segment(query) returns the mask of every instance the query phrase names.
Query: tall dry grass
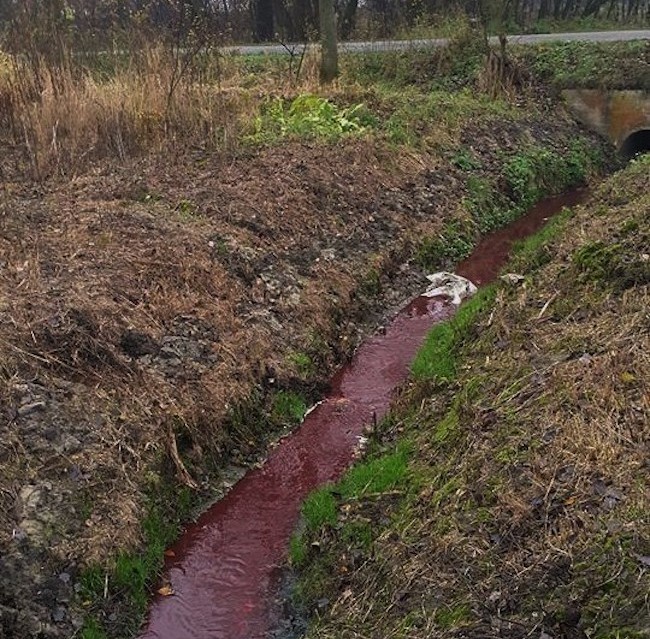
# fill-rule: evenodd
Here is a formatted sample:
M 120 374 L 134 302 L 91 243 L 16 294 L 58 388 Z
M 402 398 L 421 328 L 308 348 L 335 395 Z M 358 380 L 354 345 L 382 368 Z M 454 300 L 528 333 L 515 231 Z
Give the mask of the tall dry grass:
M 216 55 L 208 65 L 186 64 L 161 47 L 152 47 L 118 64 L 107 74 L 82 66 L 70 57 L 62 64 L 52 65 L 41 58 L 34 60 L 5 59 L 0 74 L 0 139 L 13 147 L 21 161 L 28 164 L 34 176 L 40 178 L 57 173 L 72 173 L 90 160 L 108 156 L 122 159 L 145 150 L 175 150 L 195 145 L 214 148 L 231 148 L 241 131 L 257 112 L 258 105 L 253 93 L 221 82 L 221 65 Z

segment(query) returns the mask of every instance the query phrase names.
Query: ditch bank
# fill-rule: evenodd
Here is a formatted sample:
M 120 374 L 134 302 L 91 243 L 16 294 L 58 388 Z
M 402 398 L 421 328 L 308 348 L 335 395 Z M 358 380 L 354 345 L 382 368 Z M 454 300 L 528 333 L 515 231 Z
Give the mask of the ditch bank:
M 477 309 L 471 322 L 455 323 L 453 340 L 441 349 L 445 330 L 434 329 L 416 360 L 410 382 L 403 388 L 391 414 L 376 430 L 366 458 L 340 481 L 311 494 L 303 507 L 304 526 L 292 544 L 292 560 L 301 575 L 292 597 L 312 618 L 306 638 L 387 637 L 547 637 L 563 639 L 647 636 L 650 622 L 648 603 L 650 538 L 647 455 L 650 438 L 648 298 L 650 283 L 649 231 L 650 157 L 644 156 L 602 183 L 584 205 L 564 214 L 519 251 L 508 267 L 523 277 L 506 278 L 491 289 L 490 302 Z M 400 451 L 408 451 L 396 469 L 394 461 Z
M 259 459 L 269 441 L 296 424 L 309 401 L 320 397 L 331 372 L 354 352 L 362 337 L 391 310 L 422 288 L 424 274 L 465 257 L 480 235 L 516 217 L 541 195 L 583 180 L 598 169 L 606 152 L 600 142 L 580 130 L 560 111 L 508 120 L 490 116 L 460 127 L 456 144 L 427 155 L 365 139 L 345 139 L 335 145 L 295 142 L 250 152 L 234 161 L 202 153 L 169 161 L 149 158 L 122 168 L 104 164 L 66 184 L 5 184 L 0 239 L 2 246 L 0 345 L 2 355 L 1 512 L 2 574 L 0 578 L 0 617 L 5 635 L 16 637 L 65 637 L 82 627 L 85 637 L 134 635 L 166 546 L 197 504 L 224 493 L 245 468 Z
M 451 297 L 423 296 L 411 301 L 387 326 L 360 346 L 350 364 L 341 369 L 331 381 L 329 394 L 310 411 L 297 431 L 280 442 L 261 468 L 249 472 L 226 497 L 200 517 L 167 552 L 163 583 L 151 608 L 143 639 L 191 639 L 209 636 L 215 639 L 257 639 L 285 634 L 276 628 L 283 625 L 283 607 L 272 604 L 278 595 L 280 568 L 286 561 L 292 533 L 296 527 L 301 503 L 312 490 L 338 480 L 360 450 L 363 442 L 388 412 L 395 390 L 406 381 L 411 363 L 432 326 L 448 321 L 455 311 Z M 459 264 L 457 272 L 480 286 L 493 281 L 507 262 L 513 243 L 532 234 L 566 206 L 573 206 L 586 197 L 586 191 L 576 191 L 538 203 L 529 213 L 504 229 L 484 238 L 470 257 Z M 370 471 L 354 483 L 367 482 L 366 491 L 375 493 L 381 488 Z M 394 460 L 397 466 L 404 461 L 403 450 Z M 460 316 L 468 314 L 465 307 Z

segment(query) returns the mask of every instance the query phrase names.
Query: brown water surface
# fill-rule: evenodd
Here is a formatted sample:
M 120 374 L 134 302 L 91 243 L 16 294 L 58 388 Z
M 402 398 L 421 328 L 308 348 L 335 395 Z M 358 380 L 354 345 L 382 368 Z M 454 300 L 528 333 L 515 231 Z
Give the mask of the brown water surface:
M 165 572 L 174 592 L 173 596 L 154 598 L 142 639 L 257 639 L 265 636 L 274 614 L 271 608 L 274 572 L 286 559 L 289 540 L 298 520 L 301 501 L 316 487 L 339 478 L 351 462 L 365 426 L 385 415 L 389 408 L 393 390 L 408 377 L 409 365 L 431 326 L 451 317 L 455 309 L 445 299 L 416 299 L 398 314 L 385 331 L 370 338 L 359 348 L 352 361 L 333 377 L 330 394 L 308 415 L 299 429 L 281 442 L 270 454 L 264 465 L 247 473 L 225 498 L 213 506 L 185 530 L 166 562 Z M 552 214 L 585 198 L 583 190 L 543 201 L 514 224 L 485 238 L 470 257 L 459 265 L 457 272 L 480 285 L 493 280 L 506 263 L 513 242 L 537 231 Z

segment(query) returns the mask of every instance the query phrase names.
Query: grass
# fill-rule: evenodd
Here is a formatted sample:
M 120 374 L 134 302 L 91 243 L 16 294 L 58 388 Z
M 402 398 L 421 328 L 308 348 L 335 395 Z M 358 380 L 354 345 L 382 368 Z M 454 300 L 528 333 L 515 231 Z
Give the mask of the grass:
M 480 169 L 480 160 L 467 149 L 460 148 L 451 159 L 465 174 L 467 196 L 463 200 L 463 211 L 467 215 L 461 215 L 447 222 L 439 236 L 422 240 L 416 257 L 423 269 L 431 271 L 459 262 L 470 254 L 478 239 L 484 234 L 496 230 L 517 219 L 541 198 L 562 192 L 567 188 L 585 182 L 589 176 L 599 171 L 604 161 L 602 150 L 579 139 L 571 142 L 567 149 L 557 150 L 531 144 L 504 159 L 500 176 L 490 178 L 483 175 Z
M 81 639 L 106 639 L 107 636 L 100 623 L 96 619 L 92 618 L 88 618 L 85 622 L 81 630 L 80 635 Z
M 182 82 L 172 100 L 168 101 L 169 59 L 154 49 L 109 70 L 40 67 L 0 79 L 0 93 L 14 101 L 0 124 L 0 136 L 40 180 L 55 175 L 77 176 L 37 188 L 38 214 L 22 183 L 30 183 L 15 156 L 3 158 L 2 170 L 11 174 L 0 205 L 6 212 L 2 236 L 10 264 L 2 273 L 6 291 L 16 291 L 5 336 L 6 391 L 13 398 L 13 380 L 23 375 L 57 387 L 61 378 L 74 384 L 64 399 L 67 422 L 84 444 L 75 461 L 96 478 L 74 520 L 81 532 L 51 551 L 59 555 L 77 544 L 90 564 L 82 578 L 90 634 L 97 623 L 111 636 L 126 637 L 138 625 L 147 596 L 162 564 L 162 552 L 189 513 L 184 496 L 146 478 L 158 474 L 159 456 L 167 452 L 166 419 L 173 419 L 178 451 L 192 476 L 218 483 L 217 465 L 248 463 L 275 431 L 300 421 L 308 403 L 297 393 L 286 390 L 274 395 L 265 385 L 273 377 L 273 388 L 312 387 L 351 351 L 358 325 L 367 318 L 357 295 L 359 288 L 373 296 L 397 281 L 399 267 L 422 236 L 445 232 L 444 244 L 430 243 L 430 264 L 443 262 L 448 244 L 455 259 L 466 253 L 483 229 L 501 219 L 488 189 L 503 189 L 502 169 L 509 160 L 543 144 L 560 153 L 577 131 L 561 116 L 547 127 L 542 110 L 503 99 L 493 101 L 472 89 L 480 53 L 470 46 L 465 59 L 459 49 L 397 60 L 400 68 L 379 87 L 345 77 L 327 91 L 290 77 L 278 61 L 250 72 L 243 60 L 224 60 L 219 73 L 210 66 Z M 370 499 L 385 504 L 406 487 L 414 493 L 419 485 L 407 462 L 413 451 L 387 446 L 388 461 L 375 461 L 332 497 L 337 505 L 346 499 L 353 513 Z M 127 357 L 120 347 L 127 324 L 155 343 L 170 336 L 197 351 L 182 354 L 176 374 L 152 355 Z M 299 307 L 258 299 L 258 276 L 270 257 L 291 286 L 304 290 Z M 465 405 L 428 445 L 448 445 L 457 439 Z M 350 520 L 346 538 L 366 549 L 377 530 Z M 28 462 L 17 455 L 0 468 L 2 484 L 9 487 Z M 457 338 L 466 330 L 461 324 L 449 341 L 450 369 L 458 376 Z M 37 476 L 65 493 L 58 467 Z M 404 88 L 405 71 L 420 75 L 421 85 Z M 456 205 L 472 195 L 480 211 L 460 210 Z M 0 507 L 3 527 L 10 530 L 13 510 Z M 334 243 L 336 260 L 315 258 Z M 18 280 L 29 268 L 29 286 L 15 287 Z M 61 271 L 57 256 L 70 260 L 71 268 Z M 433 199 L 417 200 L 424 186 Z M 38 244 L 22 242 L 33 233 L 39 236 Z M 100 422 L 103 441 L 93 434 Z M 244 141 L 258 131 L 260 140 Z
M 406 486 L 396 500 L 375 502 L 369 495 L 353 503 L 343 500 L 325 528 L 313 528 L 304 545 L 317 538 L 321 551 L 303 553 L 299 594 L 307 604 L 325 596 L 332 604 L 312 626 L 306 636 L 321 639 L 349 636 L 350 627 L 357 635 L 427 637 L 446 634 L 483 635 L 497 620 L 530 635 L 532 629 L 559 637 L 568 627 L 592 637 L 642 637 L 650 622 L 647 572 L 637 558 L 650 552 L 647 514 L 640 505 L 646 502 L 647 477 L 638 475 L 648 437 L 648 334 L 646 326 L 649 279 L 637 280 L 628 287 L 604 291 L 612 253 L 631 264 L 647 243 L 650 156 L 608 180 L 588 204 L 572 212 L 565 210 L 537 235 L 520 244 L 511 266 L 526 275 L 525 284 L 493 291 L 482 312 L 471 307 L 460 327 L 440 333 L 443 357 L 431 357 L 431 344 L 424 345 L 425 359 L 446 362 L 441 377 L 454 380 L 451 386 L 430 386 L 430 369 L 406 390 L 382 439 L 388 455 L 404 441 L 410 446 L 404 477 L 419 476 L 415 491 Z M 566 342 L 582 341 L 576 355 L 557 357 Z M 570 306 L 566 320 L 556 314 L 555 304 Z M 599 206 L 604 215 L 592 215 Z M 591 359 L 578 359 L 587 351 Z
M 539 80 L 559 88 L 628 89 L 648 90 L 650 86 L 650 79 L 647 40 L 615 43 L 573 42 L 569 43 L 557 42 L 542 44 L 531 48 L 525 47 L 513 47 L 516 56 L 532 73 Z
M 278 391 L 273 398 L 273 403 L 271 413 L 271 417 L 274 421 L 295 424 L 301 422 L 307 410 L 307 404 L 305 398 L 300 394 L 290 391 Z
M 136 551 L 121 551 L 109 566 L 91 564 L 85 567 L 80 576 L 81 588 L 79 592 L 82 608 L 87 612 L 81 636 L 85 639 L 102 639 L 107 636 L 104 626 L 105 616 L 120 611 L 121 622 L 126 624 L 121 630 L 127 635 L 137 631 L 145 614 L 155 580 L 159 577 L 164 561 L 164 551 L 177 537 L 182 523 L 186 522 L 197 505 L 197 496 L 188 489 L 170 481 L 158 482 L 149 499 L 148 510 L 142 524 L 143 549 Z M 119 602 L 119 608 L 115 608 L 116 597 Z
M 339 505 L 343 503 L 362 499 L 369 495 L 380 495 L 401 486 L 406 480 L 408 467 L 408 458 L 411 451 L 409 442 L 401 442 L 395 450 L 369 459 L 354 466 L 335 484 L 325 486 L 314 491 L 305 499 L 301 511 L 304 529 L 293 535 L 290 541 L 289 554 L 292 564 L 296 566 L 303 565 L 309 556 L 310 536 L 325 526 L 332 527 L 337 523 Z M 354 539 L 366 546 L 370 543 L 371 532 L 368 527 L 355 522 L 351 527 L 346 529 L 344 533 L 350 541 Z
M 452 145 L 456 128 L 468 119 L 513 116 L 518 112 L 509 100 L 493 98 L 475 89 L 485 63 L 485 50 L 476 32 L 468 27 L 458 30 L 448 47 L 419 51 L 343 56 L 341 79 L 331 88 L 317 86 L 317 62 L 310 53 L 299 79 L 275 56 L 254 57 L 209 55 L 199 58 L 189 72 L 177 78 L 174 59 L 164 47 L 152 45 L 111 64 L 104 59 L 100 68 L 67 55 L 59 67 L 40 60 L 30 62 L 8 59 L 0 76 L 0 103 L 5 104 L 5 116 L 0 122 L 0 137 L 20 151 L 22 162 L 39 178 L 82 171 L 92 162 L 106 157 L 124 160 L 147 152 L 172 153 L 191 146 L 231 154 L 253 145 L 274 144 L 286 139 L 315 139 L 333 142 L 347 136 L 376 135 L 396 144 L 425 149 L 438 149 Z M 648 78 L 644 44 L 592 45 L 588 43 L 559 43 L 517 50 L 517 56 L 537 77 L 561 85 L 609 84 L 613 77 L 632 86 L 637 78 Z M 621 56 L 627 60 L 626 74 L 618 73 Z
M 455 316 L 450 320 L 437 325 L 428 334 L 424 344 L 418 352 L 411 368 L 412 374 L 415 379 L 425 380 L 450 381 L 456 376 L 460 354 L 459 347 L 467 337 L 477 315 L 492 304 L 496 291 L 493 287 L 487 287 L 482 289 L 472 298 L 460 307 Z

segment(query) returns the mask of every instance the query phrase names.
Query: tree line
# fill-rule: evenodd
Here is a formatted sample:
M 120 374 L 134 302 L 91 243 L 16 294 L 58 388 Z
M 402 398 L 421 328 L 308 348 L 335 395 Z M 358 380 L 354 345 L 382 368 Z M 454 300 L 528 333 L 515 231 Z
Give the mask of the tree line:
M 319 0 L 0 0 L 0 24 L 6 45 L 16 49 L 25 45 L 24 32 L 29 30 L 47 40 L 54 37 L 72 39 L 77 46 L 106 46 L 126 33 L 179 36 L 199 32 L 210 35 L 215 42 L 278 41 L 304 42 L 318 39 L 319 29 Z M 648 20 L 650 0 L 331 0 L 336 16 L 338 36 L 343 39 L 377 37 L 390 37 L 431 21 L 437 16 L 463 13 L 491 24 L 524 30 L 541 20 L 564 20 L 600 17 L 622 22 Z

